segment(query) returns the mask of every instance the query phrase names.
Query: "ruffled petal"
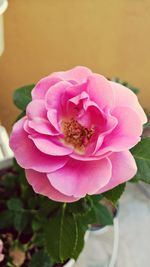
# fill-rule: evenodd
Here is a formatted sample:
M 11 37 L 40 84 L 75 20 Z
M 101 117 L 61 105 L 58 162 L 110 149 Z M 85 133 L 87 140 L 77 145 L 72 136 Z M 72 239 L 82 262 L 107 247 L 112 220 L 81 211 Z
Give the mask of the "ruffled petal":
M 35 145 L 38 149 L 40 151 L 46 154 L 56 156 L 62 156 L 71 154 L 73 152 L 73 148 L 68 146 L 62 145 L 64 144 L 60 142 L 58 143 L 57 139 L 54 137 L 48 138 L 50 137 L 45 136 L 37 135 L 33 136 L 29 136 L 33 141 Z
M 52 186 L 45 173 L 40 173 L 30 169 L 25 171 L 27 179 L 29 183 L 33 188 L 33 189 L 35 192 L 43 195 L 46 196 L 54 201 L 65 202 L 73 202 L 78 200 L 79 199 L 72 196 L 67 196 L 63 194 L 58 191 Z
M 52 136 L 59 135 L 58 131 L 56 131 L 56 130 L 51 124 L 48 120 L 40 118 L 35 118 L 34 120 L 28 121 L 28 127 L 37 132 L 41 134 L 48 135 Z
M 129 89 L 121 84 L 110 81 L 111 82 L 109 82 L 113 90 L 115 97 L 115 106 L 123 106 L 132 107 L 132 109 L 134 109 L 139 116 L 143 124 L 147 122 L 147 118 L 145 113 L 138 101 L 138 99 L 136 95 Z
M 31 101 L 28 105 L 26 110 L 26 114 L 29 120 L 31 120 L 37 118 L 42 118 L 46 119 L 47 115 L 47 111 L 46 109 L 44 100 L 35 100 Z
M 56 109 L 51 109 L 51 110 L 47 112 L 47 116 L 49 121 L 58 133 L 59 131 L 60 133 L 61 129 L 58 119 L 58 113 Z
M 37 84 L 32 91 L 32 97 L 33 101 L 35 99 L 44 99 L 47 92 L 49 88 L 60 81 L 61 81 L 61 79 L 55 75 L 56 76 L 52 75 L 50 75 L 40 80 Z
M 59 170 L 55 172 L 52 172 L 47 175 L 49 180 L 56 190 L 58 190 L 62 193 L 69 196 L 79 197 L 79 198 L 83 197 L 87 194 L 92 194 L 96 192 L 96 191 L 104 186 L 108 183 L 111 176 L 111 165 L 110 161 L 106 158 L 104 159 L 100 159 L 102 160 L 84 162 L 71 159 L 68 162 L 64 167 Z
M 68 157 L 62 156 L 64 157 L 56 157 L 47 155 L 39 151 L 34 144 L 31 139 L 29 139 L 27 132 L 24 131 L 23 127 L 26 120 L 26 118 L 23 118 L 20 120 L 14 125 L 12 133 L 10 137 L 10 146 L 14 153 L 17 161 L 20 166 L 26 169 L 33 169 L 40 172 L 50 172 L 58 169 L 65 165 L 68 160 Z
M 104 155 L 103 154 L 102 152 L 99 156 L 99 154 L 97 154 L 97 150 L 98 152 L 101 148 L 101 147 L 103 144 L 105 136 L 109 135 L 115 128 L 118 122 L 116 118 L 112 116 L 109 112 L 106 112 L 105 117 L 105 121 L 104 123 L 100 123 L 100 129 L 99 134 L 97 129 L 96 129 L 98 134 L 97 139 L 96 138 L 95 143 L 93 147 L 95 149 L 92 152 L 92 156 L 96 156 L 99 157 L 100 155 Z M 107 153 L 110 151 L 106 150 L 106 154 Z M 90 144 L 89 144 L 90 146 L 92 145 Z M 96 120 L 96 115 L 95 118 Z
M 72 86 L 72 84 L 66 81 L 61 81 L 51 87 L 48 91 L 46 95 L 46 106 L 48 110 L 54 109 L 59 110 L 60 110 L 62 101 L 61 100 L 63 96 L 66 92 L 68 88 L 68 87 L 71 88 Z M 71 89 L 70 88 L 70 93 L 71 93 Z M 62 104 L 65 105 L 65 103 Z
M 117 126 L 115 128 L 111 133 L 106 136 L 102 145 L 100 149 L 96 154 L 97 155 L 102 155 L 102 154 L 107 152 L 108 151 L 116 151 L 116 152 L 129 149 L 134 146 L 140 141 L 140 137 L 142 133 L 142 126 L 141 121 L 139 117 L 135 111 L 128 107 L 116 107 L 111 113 L 113 116 L 117 118 L 118 122 Z
M 65 81 L 62 81 L 51 87 L 50 91 L 49 89 L 46 95 L 46 108 L 48 109 L 47 116 L 52 125 L 59 131 L 60 131 L 60 120 L 65 117 L 65 118 L 71 116 L 70 109 L 68 111 L 68 103 L 72 103 L 68 101 L 74 97 L 74 96 L 82 94 L 81 93 L 83 89 L 84 91 L 85 85 L 86 84 L 78 85 L 73 85 L 69 82 Z
M 63 80 L 69 81 L 71 84 L 75 84 L 84 82 L 87 78 L 88 76 L 92 74 L 91 70 L 88 69 L 88 68 L 80 66 L 79 66 L 67 71 L 57 72 L 55 72 L 44 78 L 39 81 L 32 91 L 32 99 L 44 99 L 47 92 L 49 88 L 50 88 L 55 84 Z
M 134 159 L 132 155 L 129 151 L 123 151 L 125 152 L 112 153 L 109 157 L 110 160 L 112 165 L 112 176 L 110 180 L 107 185 L 106 185 L 97 192 L 97 193 L 101 193 L 110 190 L 118 185 L 128 181 L 129 180 L 135 175 L 137 171 L 137 167 Z
M 92 74 L 91 70 L 85 67 L 81 66 L 77 66 L 72 69 L 67 71 L 57 72 L 52 75 L 57 75 L 57 77 L 59 77 L 64 80 L 72 81 L 76 81 L 77 83 L 81 83 L 85 81 L 86 80 L 88 76 Z
M 84 91 L 82 92 L 80 93 L 82 94 L 79 94 L 69 99 L 69 102 L 73 103 L 77 106 L 80 102 L 80 101 L 84 100 L 88 100 L 89 99 L 89 95 Z
M 64 108 L 66 109 L 66 103 L 63 101 L 62 103 L 62 99 L 64 96 L 68 87 L 72 86 L 69 82 L 65 81 L 62 81 L 53 86 L 51 88 L 47 93 L 45 98 L 46 102 L 45 101 L 46 105 L 47 109 L 48 109 L 47 116 L 49 120 L 53 126 L 57 131 L 60 131 L 60 127 L 59 122 L 65 112 L 65 110 L 63 113 Z
M 95 156 L 91 155 L 93 156 L 86 154 L 81 154 L 75 153 L 75 150 L 73 153 L 69 155 L 69 157 L 79 161 L 94 161 L 102 159 L 105 157 L 107 157 L 113 152 L 108 152 L 105 154 L 97 156 L 93 155 Z
M 112 108 L 110 107 L 114 106 L 114 95 L 113 90 L 110 84 L 106 78 L 98 74 L 92 74 L 89 78 L 88 76 L 87 87 L 87 92 L 90 96 L 91 100 L 98 104 L 99 107 L 103 109 L 103 108 L 107 107 Z

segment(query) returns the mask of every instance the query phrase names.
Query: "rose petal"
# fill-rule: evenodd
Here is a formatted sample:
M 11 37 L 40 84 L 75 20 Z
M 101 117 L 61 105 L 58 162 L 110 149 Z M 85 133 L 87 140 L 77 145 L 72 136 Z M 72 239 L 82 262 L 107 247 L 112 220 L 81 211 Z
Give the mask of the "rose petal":
M 82 92 L 80 93 L 82 94 L 79 94 L 69 99 L 69 102 L 73 103 L 77 106 L 81 101 L 82 100 L 88 100 L 89 99 L 89 95 L 84 91 Z
M 75 150 L 73 153 L 69 155 L 69 157 L 75 159 L 79 161 L 94 161 L 102 159 L 105 157 L 107 157 L 113 152 L 108 152 L 105 154 L 98 156 L 92 155 L 92 156 L 88 154 L 79 154 L 75 153 Z
M 102 110 L 98 109 L 96 105 L 91 104 L 91 106 L 89 105 L 87 110 L 81 117 L 77 118 L 79 123 L 84 126 L 88 128 L 91 128 L 91 126 L 94 130 L 93 136 L 90 140 L 90 142 L 86 150 L 86 153 L 93 155 L 99 150 L 103 142 L 105 136 L 111 133 L 118 123 L 117 118 L 111 115 L 109 110 L 106 110 L 104 113 Z
M 63 117 L 63 106 L 67 106 L 66 105 L 65 101 L 62 106 L 61 103 L 61 102 L 64 95 L 66 91 L 69 86 L 73 86 L 68 82 L 64 81 L 62 81 L 53 86 L 51 88 L 47 93 L 46 96 L 46 106 L 48 110 L 47 115 L 48 118 L 51 123 L 55 128 L 58 131 L 60 131 L 60 127 L 59 122 L 60 118 Z
M 15 157 L 20 166 L 26 169 L 33 169 L 40 172 L 50 172 L 60 168 L 65 165 L 68 160 L 68 158 L 64 156 L 65 157 L 56 157 L 47 155 L 39 151 L 34 144 L 31 139 L 28 138 L 28 134 L 24 131 L 23 127 L 26 120 L 26 118 L 23 118 L 20 120 L 14 125 L 12 133 L 10 137 L 10 146 L 13 151 L 15 155 Z
M 111 82 L 109 82 L 113 90 L 115 98 L 115 106 L 124 106 L 131 107 L 136 111 L 140 118 L 143 124 L 147 122 L 147 118 L 145 113 L 138 101 L 138 99 L 136 95 L 129 89 L 121 84 L 110 81 Z
M 80 83 L 84 82 L 87 78 L 88 76 L 92 74 L 91 70 L 85 67 L 81 66 L 78 66 L 70 70 L 66 71 L 65 71 L 54 73 L 54 75 L 58 75 L 57 76 L 64 80 L 72 80 L 77 82 Z
M 112 176 L 110 180 L 107 185 L 106 185 L 97 192 L 97 193 L 101 193 L 110 190 L 115 187 L 122 183 L 123 183 L 131 179 L 135 175 L 137 171 L 137 167 L 134 159 L 132 155 L 129 151 L 126 151 L 122 152 L 112 153 L 109 157 L 110 160 L 112 165 Z
M 95 146 L 93 152 L 92 150 L 92 155 L 94 156 L 98 156 L 98 157 L 104 153 L 105 152 L 101 153 L 97 153 L 101 148 L 101 147 L 103 144 L 105 136 L 109 135 L 115 128 L 118 123 L 118 122 L 117 118 L 116 118 L 110 114 L 109 110 L 108 110 L 106 111 L 105 112 L 105 120 L 104 122 L 100 124 L 100 131 L 96 141 L 95 142 Z M 106 153 L 110 152 L 109 151 L 107 148 Z M 95 118 L 96 120 L 96 115 Z
M 56 109 L 51 109 L 51 110 L 47 112 L 47 115 L 48 119 L 52 125 L 55 129 L 56 131 L 60 132 L 61 131 L 58 119 L 58 113 Z
M 92 101 L 91 101 L 87 99 L 87 101 L 84 101 L 83 106 L 85 111 L 82 115 L 78 114 L 80 115 L 78 119 L 78 121 L 83 123 L 84 119 L 84 116 L 89 117 L 88 121 L 90 122 L 89 127 L 92 126 L 94 126 L 98 129 L 96 130 L 101 130 L 105 124 L 106 119 L 103 110 L 100 109 L 97 105 L 97 104 Z
M 34 120 L 30 121 L 28 121 L 28 126 L 33 130 L 39 133 L 52 136 L 57 135 L 59 134 L 51 124 L 48 120 L 40 118 L 35 118 Z
M 31 120 L 37 118 L 45 118 L 46 120 L 47 115 L 47 111 L 46 109 L 44 100 L 35 100 L 31 102 L 30 102 L 27 107 L 26 112 L 26 114 L 28 118 L 29 119 Z
M 33 101 L 35 99 L 44 99 L 47 92 L 49 88 L 61 80 L 60 78 L 52 75 L 50 75 L 40 80 L 37 84 L 32 91 L 32 97 Z
M 142 133 L 142 125 L 139 117 L 135 111 L 128 107 L 117 107 L 111 112 L 112 116 L 116 117 L 118 121 L 118 123 L 114 130 L 107 136 L 105 138 L 103 144 L 100 149 L 96 154 L 97 155 L 102 155 L 102 154 L 107 152 L 108 151 L 118 151 L 125 150 L 129 149 L 137 144 L 140 140 L 140 136 Z
M 24 120 L 23 129 L 29 134 L 36 134 L 36 131 L 30 127 L 29 128 L 29 124 L 28 126 L 29 122 L 27 118 L 27 116 L 25 122 Z
M 62 156 L 71 154 L 73 151 L 73 149 L 74 148 L 63 145 L 63 143 L 56 141 L 58 140 L 54 137 L 50 137 L 38 135 L 34 136 L 29 136 L 33 141 L 36 147 L 42 152 L 49 155 L 58 156 Z
M 111 164 L 107 158 L 96 161 L 92 161 L 84 162 L 71 159 L 68 162 L 65 166 L 59 170 L 55 172 L 52 172 L 47 175 L 49 180 L 56 190 L 58 190 L 62 193 L 69 196 L 79 197 L 79 198 L 83 197 L 87 194 L 92 194 L 102 187 L 107 184 L 111 176 Z
M 64 80 L 68 81 L 73 84 L 75 84 L 75 80 L 77 83 L 81 83 L 85 81 L 89 75 L 91 75 L 92 72 L 88 68 L 80 66 L 79 66 L 67 71 L 57 72 L 55 72 L 48 76 L 40 80 L 32 91 L 32 99 L 44 99 L 47 92 L 49 88 L 53 87 L 52 86 L 60 81 Z
M 53 135 L 58 134 L 58 133 L 54 127 L 51 124 L 47 118 L 47 111 L 46 109 L 44 100 L 34 100 L 28 104 L 26 112 L 27 116 L 29 120 L 26 124 L 24 128 L 28 133 L 33 133 L 36 131 L 43 134 Z
M 27 170 L 25 171 L 27 179 L 29 183 L 33 188 L 33 189 L 35 192 L 43 195 L 46 196 L 54 201 L 65 202 L 73 202 L 78 200 L 79 199 L 72 196 L 67 196 L 61 193 L 54 188 L 51 184 L 46 175 L 47 174 L 37 172 L 33 170 Z
M 76 95 L 81 94 L 81 91 L 84 90 L 85 84 L 83 85 L 73 85 L 70 83 L 66 81 L 62 81 L 51 87 L 50 91 L 49 89 L 46 95 L 46 107 L 48 110 L 47 116 L 52 125 L 59 131 L 60 131 L 60 120 L 65 117 L 70 116 L 70 110 L 68 110 L 68 105 L 69 99 L 71 99 Z
M 61 81 L 51 87 L 48 91 L 46 95 L 46 105 L 47 109 L 51 110 L 52 109 L 60 110 L 61 108 L 61 104 L 60 106 L 62 96 L 64 95 L 68 88 L 69 87 L 70 89 L 72 86 L 72 84 L 66 81 Z M 63 103 L 64 105 L 66 104 L 64 103 Z M 71 93 L 71 88 L 70 90 Z
M 106 78 L 98 74 L 93 74 L 89 77 L 88 78 L 87 87 L 87 91 L 90 96 L 91 100 L 98 104 L 99 107 L 102 108 L 109 107 L 109 108 L 113 106 L 114 104 L 114 95 L 113 90 L 108 81 Z

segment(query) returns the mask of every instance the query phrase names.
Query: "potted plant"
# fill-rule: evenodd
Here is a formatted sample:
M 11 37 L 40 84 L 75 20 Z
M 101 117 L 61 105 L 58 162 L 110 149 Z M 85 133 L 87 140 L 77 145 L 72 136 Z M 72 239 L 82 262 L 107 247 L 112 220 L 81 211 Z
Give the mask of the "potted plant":
M 2 175 L 0 182 L 0 188 L 1 192 L 0 205 L 1 218 L 0 223 L 0 238 L 3 243 L 3 250 L 4 258 L 1 266 L 28 266 L 32 267 L 45 266 L 61 266 L 70 267 L 78 257 L 84 246 L 85 233 L 95 225 L 105 226 L 112 225 L 118 204 L 118 200 L 125 189 L 128 180 L 150 182 L 149 170 L 150 150 L 150 138 L 141 138 L 143 127 L 147 122 L 147 118 L 134 93 L 129 89 L 115 82 L 111 82 L 99 74 L 95 74 L 85 67 L 78 67 L 65 72 L 56 72 L 41 80 L 35 85 L 30 85 L 17 89 L 14 95 L 14 103 L 22 111 L 14 125 L 10 138 L 10 145 L 16 159 L 12 168 Z M 16 262 L 18 258 L 23 261 Z
M 70 267 L 74 264 L 74 260 L 72 259 L 68 261 L 67 259 L 72 257 L 72 248 L 70 248 L 71 242 L 74 246 L 74 239 L 77 238 L 75 234 L 80 235 L 75 253 L 76 253 L 75 260 L 84 246 L 84 236 L 87 229 L 89 229 L 88 225 L 92 222 L 106 224 L 111 224 L 113 223 L 111 214 L 106 207 L 99 204 L 95 198 L 88 199 L 84 199 L 74 203 L 68 203 L 66 204 L 52 201 L 42 195 L 36 194 L 28 184 L 23 169 L 14 161 L 13 167 L 2 173 L 0 181 L 0 189 L 1 193 L 0 204 L 0 239 L 4 242 L 2 254 L 4 255 L 3 260 L 1 263 L 2 266 L 29 266 L 33 267 L 44 266 L 59 266 Z M 66 257 L 64 257 L 64 264 L 60 264 L 59 247 L 62 243 L 62 255 L 66 253 Z M 90 206 L 94 204 L 94 208 L 102 209 L 102 214 L 97 214 L 93 212 Z M 60 236 L 60 231 L 61 223 L 63 227 L 62 236 Z M 51 252 L 49 257 L 46 249 Z M 61 216 L 65 209 L 65 215 Z M 99 219 L 95 217 L 99 215 Z M 76 221 L 78 225 L 74 225 Z M 73 242 L 71 239 L 72 236 Z

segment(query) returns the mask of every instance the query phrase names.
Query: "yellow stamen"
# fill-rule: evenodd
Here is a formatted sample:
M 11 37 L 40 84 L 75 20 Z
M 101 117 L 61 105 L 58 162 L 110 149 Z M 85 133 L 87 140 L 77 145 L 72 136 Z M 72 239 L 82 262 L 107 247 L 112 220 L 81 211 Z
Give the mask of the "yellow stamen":
M 68 121 L 63 121 L 62 123 L 62 127 L 64 135 L 64 141 L 68 144 L 70 144 L 74 146 L 75 148 L 76 149 L 80 151 L 84 151 L 85 148 L 88 144 L 92 136 L 94 131 L 92 128 L 90 129 L 87 128 L 82 126 L 82 125 L 78 123 L 78 121 L 72 118 Z

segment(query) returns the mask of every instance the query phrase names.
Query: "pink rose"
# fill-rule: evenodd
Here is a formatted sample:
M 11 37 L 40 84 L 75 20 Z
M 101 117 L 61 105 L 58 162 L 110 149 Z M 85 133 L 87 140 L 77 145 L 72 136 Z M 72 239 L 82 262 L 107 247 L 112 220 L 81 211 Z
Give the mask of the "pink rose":
M 4 254 L 2 254 L 3 248 L 3 243 L 1 239 L 0 240 L 0 261 L 1 263 L 4 259 Z
M 19 121 L 14 125 L 10 140 L 10 145 L 19 164 L 25 169 L 28 182 L 32 185 L 34 191 L 46 196 L 55 201 L 72 202 L 77 200 L 83 197 L 87 194 L 91 195 L 106 191 L 130 179 L 135 175 L 137 168 L 134 159 L 128 150 L 134 146 L 140 141 L 140 137 L 142 133 L 142 125 L 147 121 L 146 116 L 135 95 L 131 90 L 119 84 L 109 81 L 101 75 L 93 73 L 88 68 L 82 67 L 77 67 L 68 71 L 54 73 L 39 81 L 32 92 L 32 100 L 27 107 L 26 112 L 26 116 Z

